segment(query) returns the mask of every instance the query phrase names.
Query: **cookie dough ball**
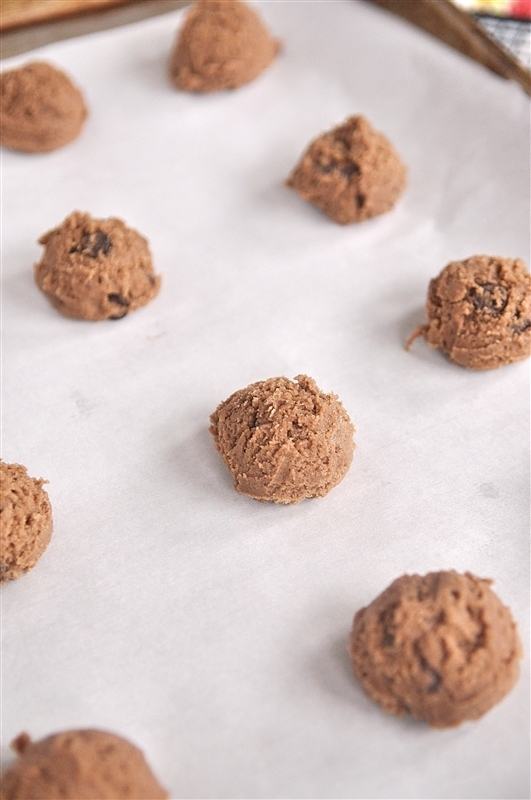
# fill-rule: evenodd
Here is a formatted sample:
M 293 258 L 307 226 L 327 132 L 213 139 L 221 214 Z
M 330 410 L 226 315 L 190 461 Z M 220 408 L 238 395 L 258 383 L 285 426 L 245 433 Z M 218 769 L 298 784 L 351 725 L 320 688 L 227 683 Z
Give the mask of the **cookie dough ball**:
M 52 532 L 52 514 L 51 505 L 47 494 L 42 487 L 47 481 L 30 477 L 25 467 L 18 464 L 10 464 L 0 461 L 0 583 L 16 579 L 33 568 L 49 544 Z
M 160 277 L 155 275 L 147 240 L 117 218 L 93 219 L 87 214 L 75 211 L 60 226 L 42 236 L 38 242 L 46 247 L 42 259 L 35 267 L 35 281 L 56 308 L 68 317 L 87 320 L 119 319 L 149 302 L 158 293 L 160 286 Z
M 280 503 L 295 503 L 307 498 L 325 495 L 343 479 L 351 464 L 355 445 L 353 441 L 354 427 L 342 404 L 335 395 L 322 393 L 311 378 L 300 374 L 292 381 L 284 377 L 273 378 L 253 384 L 236 392 L 219 405 L 211 417 L 211 431 L 218 451 L 232 475 L 236 491 L 258 500 Z
M 430 347 L 441 349 L 453 363 L 476 370 L 491 369 L 529 357 L 531 348 L 531 277 L 522 260 L 494 256 L 476 255 L 465 260 L 449 263 L 438 276 L 430 282 L 426 308 L 428 323 L 416 329 L 406 344 L 407 349 L 419 335 L 423 335 Z
M 16 150 L 35 153 L 51 151 L 66 145 L 79 135 L 87 115 L 87 110 L 81 92 L 63 72 L 44 62 L 34 62 L 20 68 L 4 72 L 0 76 L 0 141 L 5 145 Z
M 389 713 L 400 715 L 407 713 L 438 728 L 453 727 L 465 721 L 479 718 L 508 693 L 517 680 L 522 652 L 518 633 L 510 612 L 490 588 L 491 581 L 452 571 L 443 571 L 425 575 L 404 575 L 396 580 L 366 608 L 362 608 L 355 616 L 350 643 L 350 651 L 354 672 L 366 693 Z
M 280 48 L 279 42 L 271 37 L 256 12 L 241 0 L 199 0 L 188 13 L 178 36 L 170 62 L 170 78 L 177 88 L 187 91 L 206 92 L 237 88 L 253 80 L 272 62 Z
M 394 205 L 406 186 L 407 169 L 389 141 L 382 133 L 376 132 L 364 116 L 352 116 L 339 126 L 323 134 L 312 142 L 286 182 L 287 186 L 295 189 L 301 198 L 313 204 L 333 220 L 341 224 L 360 222 L 389 211 Z
M 140 750 L 125 739 L 107 732 L 96 730 L 75 730 L 54 734 L 33 744 L 27 734 L 20 734 L 11 746 L 19 755 L 18 760 L 1 775 L 2 797 L 11 800 L 59 800 L 79 800 L 83 798 L 99 798 L 103 800 L 162 800 L 168 796 L 153 775 Z

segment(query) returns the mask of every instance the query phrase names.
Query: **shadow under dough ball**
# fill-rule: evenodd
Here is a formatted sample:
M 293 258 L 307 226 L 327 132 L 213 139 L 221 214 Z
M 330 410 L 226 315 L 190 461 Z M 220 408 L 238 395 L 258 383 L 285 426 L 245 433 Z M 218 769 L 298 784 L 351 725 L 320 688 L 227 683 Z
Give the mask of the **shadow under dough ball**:
M 170 60 L 170 78 L 176 87 L 182 90 L 196 92 L 208 92 L 237 88 L 254 80 L 274 59 L 280 49 L 280 43 L 271 37 L 255 10 L 240 0 L 200 0 L 191 7 L 178 34 Z
M 26 152 L 37 153 L 55 150 L 69 143 L 79 135 L 87 116 L 87 110 L 81 92 L 64 73 L 45 62 L 32 62 L 20 68 L 4 72 L 0 76 L 0 140 L 2 144 L 13 149 Z
M 53 523 L 51 505 L 47 494 L 42 487 L 47 481 L 30 477 L 25 467 L 18 464 L 10 464 L 0 461 L 0 584 L 16 579 L 33 568 L 46 549 L 51 539 Z
M 35 279 L 37 284 L 57 309 L 68 317 L 94 321 L 109 319 L 117 320 L 146 304 L 159 292 L 161 278 L 155 275 L 147 240 L 117 218 L 93 219 L 87 214 L 75 211 L 60 226 L 42 236 L 39 241 L 45 248 L 41 261 L 35 265 Z
M 366 608 L 362 608 L 355 616 L 350 642 L 350 652 L 354 673 L 367 695 L 381 705 L 385 711 L 401 716 L 406 712 L 436 728 L 454 727 L 467 720 L 477 719 L 505 697 L 518 679 L 522 651 L 517 629 L 510 612 L 490 588 L 492 581 L 453 571 L 441 571 L 425 575 L 404 575 L 396 580 Z
M 353 441 L 354 427 L 346 411 L 336 395 L 322 393 L 311 378 L 300 374 L 292 381 L 284 377 L 273 378 L 253 384 L 236 392 L 219 405 L 211 417 L 211 430 L 216 447 L 232 476 L 236 491 L 258 500 L 287 504 L 296 503 L 304 499 L 325 495 L 343 479 L 351 464 L 355 445 Z
M 450 262 L 429 285 L 426 309 L 428 323 L 417 328 L 407 342 L 407 350 L 418 336 L 423 336 L 431 348 L 441 348 L 454 364 L 478 370 L 492 369 L 529 357 L 531 348 L 531 277 L 522 260 L 483 255 L 475 255 L 463 261 Z
M 294 189 L 300 197 L 318 208 L 334 221 L 344 225 L 363 221 L 390 211 L 406 187 L 407 169 L 389 140 L 382 133 L 375 131 L 364 116 L 352 116 L 342 124 L 316 138 L 309 146 L 286 182 L 287 186 Z
M 59 800 L 80 800 L 84 798 L 98 798 L 102 800 L 163 800 L 169 796 L 153 775 L 141 751 L 127 740 L 111 733 L 91 729 L 68 731 L 51 735 L 33 744 L 28 734 L 20 734 L 11 745 L 20 758 L 1 775 L 2 797 L 11 800 Z

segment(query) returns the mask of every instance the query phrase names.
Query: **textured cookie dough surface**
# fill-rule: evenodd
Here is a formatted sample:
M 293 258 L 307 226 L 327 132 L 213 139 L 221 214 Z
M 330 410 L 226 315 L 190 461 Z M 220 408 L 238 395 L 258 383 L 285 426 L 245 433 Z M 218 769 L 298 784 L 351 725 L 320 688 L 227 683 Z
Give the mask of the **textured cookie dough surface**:
M 236 392 L 220 405 L 212 415 L 210 428 L 217 449 L 232 475 L 236 491 L 258 500 L 280 503 L 295 503 L 304 499 L 325 495 L 343 479 L 352 462 L 354 447 L 353 437 L 354 427 L 342 404 L 335 395 L 322 393 L 311 378 L 300 374 L 292 381 L 284 377 L 273 378 L 253 384 Z
M 313 204 L 333 220 L 341 224 L 360 222 L 389 211 L 406 188 L 407 168 L 388 139 L 381 133 L 374 130 L 368 120 L 362 116 L 352 116 L 342 124 L 318 137 L 312 142 L 287 180 L 286 185 L 296 190 L 300 197 Z
M 32 744 L 28 734 L 20 734 L 11 745 L 20 758 L 1 775 L 1 800 L 99 800 L 162 800 L 168 796 L 153 775 L 141 751 L 135 746 L 123 738 L 107 732 L 96 730 L 74 730 L 55 734 Z
M 25 467 L 18 464 L 10 464 L 0 461 L 0 583 L 16 579 L 33 568 L 49 544 L 52 533 L 52 514 L 51 505 L 47 494 L 42 487 L 47 481 L 30 477 Z
M 279 42 L 272 38 L 256 12 L 241 0 L 198 0 L 189 12 L 179 33 L 170 61 L 170 78 L 177 88 L 187 91 L 208 92 L 239 87 L 253 80 L 272 62 L 280 48 Z
M 368 695 L 388 712 L 398 715 L 408 713 L 438 728 L 452 727 L 480 717 L 509 692 L 517 680 L 522 652 L 518 633 L 510 612 L 490 588 L 491 581 L 452 571 L 430 573 L 426 576 L 404 575 L 396 580 L 366 608 L 362 608 L 355 616 L 350 643 L 350 653 L 355 675 Z
M 155 275 L 147 240 L 117 218 L 95 219 L 81 212 L 73 212 L 60 226 L 42 236 L 39 241 L 45 248 L 42 259 L 35 267 L 35 281 L 56 308 L 68 317 L 95 321 L 107 319 L 118 319 L 146 304 L 159 292 L 160 277 Z
M 437 277 L 430 282 L 426 307 L 428 323 L 416 329 L 406 345 L 408 349 L 415 338 L 422 335 L 431 347 L 441 349 L 453 363 L 476 370 L 491 369 L 529 357 L 531 349 L 531 277 L 522 260 L 483 255 L 479 255 L 448 264 Z
M 80 133 L 87 115 L 87 110 L 81 92 L 63 72 L 44 62 L 34 62 L 17 69 L 3 72 L 0 76 L 0 139 L 2 144 L 20 151 L 36 153 L 51 151 L 61 147 L 75 139 Z

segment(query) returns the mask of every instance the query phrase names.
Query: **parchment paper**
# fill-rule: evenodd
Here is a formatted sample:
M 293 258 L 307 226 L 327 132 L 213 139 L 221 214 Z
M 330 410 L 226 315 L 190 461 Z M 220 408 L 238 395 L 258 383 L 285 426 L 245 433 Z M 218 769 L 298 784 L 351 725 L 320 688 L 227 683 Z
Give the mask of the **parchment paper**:
M 481 374 L 457 368 L 419 339 L 408 354 L 403 343 L 422 318 L 428 281 L 450 261 L 481 252 L 529 259 L 529 103 L 523 92 L 406 24 L 359 0 L 258 2 L 257 7 L 272 33 L 284 41 L 283 55 L 256 82 L 238 90 L 199 97 L 177 92 L 167 80 L 167 61 L 183 12 L 51 46 L 7 63 L 4 68 L 42 57 L 64 70 L 83 88 L 91 113 L 81 138 L 62 150 L 38 157 L 2 150 L 3 374 L 3 458 L 47 479 L 56 524 L 51 545 L 34 570 L 2 591 L 2 755 L 10 764 L 9 741 L 23 729 L 35 739 L 66 728 L 97 727 L 117 732 L 139 745 L 172 798 L 527 798 L 529 794 L 529 364 L 524 362 Z M 446 732 L 388 715 L 364 696 L 351 674 L 346 648 L 353 615 L 403 572 L 465 569 L 487 578 L 517 619 L 525 649 L 522 677 L 511 695 L 479 721 Z M 208 431 L 209 413 L 234 391 L 258 379 L 303 373 L 313 376 L 322 390 L 337 392 L 356 426 L 356 453 L 349 475 L 325 498 L 287 507 L 262 504 L 236 494 Z M 122 219 L 148 237 L 163 289 L 149 306 L 116 323 L 69 321 L 54 310 L 33 283 L 33 266 L 43 250 L 35 241 L 75 209 Z M 410 169 L 408 190 L 394 211 L 358 226 L 339 227 L 282 185 L 311 138 L 360 112 L 391 139 Z

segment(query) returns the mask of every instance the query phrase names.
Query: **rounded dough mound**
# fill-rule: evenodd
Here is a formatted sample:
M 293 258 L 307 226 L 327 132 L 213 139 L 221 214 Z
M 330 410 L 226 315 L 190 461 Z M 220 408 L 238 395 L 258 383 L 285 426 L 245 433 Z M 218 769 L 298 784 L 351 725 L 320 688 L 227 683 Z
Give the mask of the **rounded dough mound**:
M 211 432 L 214 437 L 216 447 L 232 475 L 236 491 L 258 500 L 280 503 L 295 503 L 307 498 L 325 495 L 343 479 L 351 464 L 355 445 L 353 441 L 354 427 L 342 404 L 335 395 L 322 393 L 311 378 L 299 374 L 294 382 L 284 377 L 273 378 L 253 384 L 236 392 L 220 405 L 211 417 Z
M 407 343 L 408 348 L 417 336 L 422 335 L 431 347 L 441 349 L 453 363 L 476 370 L 491 369 L 529 357 L 531 348 L 531 277 L 522 260 L 483 255 L 476 255 L 465 260 L 449 263 L 438 276 L 430 282 L 426 308 L 428 323 L 416 329 Z
M 20 68 L 4 72 L 0 76 L 0 139 L 2 144 L 20 151 L 36 153 L 51 151 L 61 147 L 75 139 L 80 133 L 87 115 L 87 110 L 81 92 L 63 72 L 44 62 L 34 62 Z
M 438 728 L 452 727 L 481 716 L 508 693 L 517 680 L 522 652 L 518 633 L 510 612 L 490 588 L 492 581 L 453 571 L 443 571 L 425 575 L 404 575 L 396 580 L 366 608 L 362 608 L 355 616 L 350 643 L 350 653 L 355 675 L 368 695 L 388 712 L 398 715 L 408 713 Z
M 254 10 L 240 0 L 199 0 L 188 13 L 178 36 L 170 62 L 170 78 L 177 88 L 187 91 L 208 92 L 236 88 L 253 80 L 272 62 L 280 48 L 278 41 L 272 38 Z
M 59 227 L 43 235 L 38 242 L 46 247 L 42 259 L 35 267 L 35 279 L 39 287 L 58 310 L 68 317 L 95 321 L 107 319 L 118 319 L 146 304 L 159 292 L 160 277 L 155 275 L 147 240 L 134 230 L 129 228 L 117 218 L 96 219 L 77 211 L 71 214 Z
M 313 204 L 333 220 L 344 225 L 363 221 L 389 211 L 406 188 L 407 169 L 389 141 L 383 134 L 374 130 L 368 120 L 362 116 L 352 116 L 342 124 L 316 138 L 309 146 L 286 182 L 287 186 L 296 190 L 301 198 Z
M 2 774 L 2 797 L 11 800 L 95 800 L 162 800 L 168 796 L 153 775 L 140 750 L 128 741 L 111 733 L 95 730 L 75 730 L 54 734 L 33 744 L 27 734 L 20 734 L 11 745 L 20 756 L 16 762 Z
M 47 481 L 30 477 L 25 467 L 18 464 L 10 464 L 0 461 L 0 583 L 16 579 L 33 568 L 49 544 L 52 533 L 52 514 L 51 505 L 47 494 L 42 487 Z

